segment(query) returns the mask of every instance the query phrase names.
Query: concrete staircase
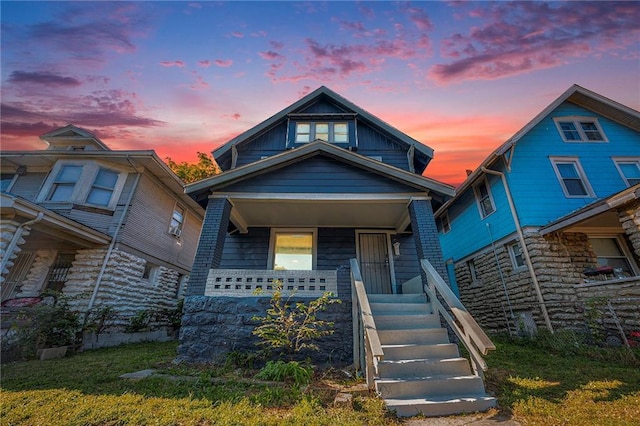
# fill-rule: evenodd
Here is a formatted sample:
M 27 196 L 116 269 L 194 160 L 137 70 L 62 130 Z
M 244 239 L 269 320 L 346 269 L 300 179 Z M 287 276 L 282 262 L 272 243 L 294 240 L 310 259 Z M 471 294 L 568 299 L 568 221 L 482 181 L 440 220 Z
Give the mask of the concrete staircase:
M 394 410 L 398 416 L 412 416 L 420 414 L 427 416 L 437 416 L 484 411 L 496 405 L 496 399 L 486 394 L 482 378 L 473 374 L 468 360 L 460 357 L 457 345 L 449 342 L 447 330 L 441 326 L 439 315 L 434 314 L 424 294 L 391 295 L 385 294 L 368 294 L 369 303 L 384 355 L 384 359 L 378 363 L 377 376 L 375 380 L 375 387 L 389 409 Z

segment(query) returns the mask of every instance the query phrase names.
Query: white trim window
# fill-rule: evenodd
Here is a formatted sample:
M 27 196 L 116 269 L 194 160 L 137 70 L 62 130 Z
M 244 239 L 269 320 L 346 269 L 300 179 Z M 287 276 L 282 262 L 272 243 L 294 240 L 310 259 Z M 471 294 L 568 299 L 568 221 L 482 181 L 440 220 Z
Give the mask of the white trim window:
M 319 139 L 330 143 L 349 144 L 349 127 L 347 122 L 297 122 L 295 128 L 296 130 L 295 143 L 308 143 Z
M 180 205 L 177 202 L 174 207 L 172 215 L 168 232 L 172 235 L 176 237 L 180 237 L 184 226 L 185 216 L 186 212 L 185 208 Z
M 596 254 L 598 266 L 603 267 L 607 266 L 613 268 L 613 273 L 616 277 L 621 278 L 640 275 L 640 271 L 633 258 L 623 238 L 619 235 L 589 235 L 589 241 L 595 254 Z
M 516 241 L 516 242 L 512 243 L 507 246 L 514 271 L 520 271 L 526 268 L 524 255 L 520 243 Z
M 437 223 L 439 231 L 444 234 L 448 233 L 451 229 L 448 213 L 446 210 L 438 219 Z
M 613 158 L 616 167 L 627 187 L 630 187 L 640 183 L 640 159 L 630 158 Z
M 288 229 L 274 228 L 271 231 L 269 257 L 269 268 L 276 270 L 312 270 L 316 269 L 317 246 L 317 229 L 312 228 Z
M 550 158 L 557 177 L 560 183 L 564 193 L 567 198 L 573 198 L 594 197 L 595 195 L 583 170 L 578 158 L 561 157 Z
M 564 142 L 608 142 L 603 130 L 599 124 L 598 119 L 594 117 L 559 117 L 554 118 L 557 128 Z
M 11 189 L 17 177 L 17 174 L 11 173 L 2 173 L 0 177 L 0 192 L 9 192 Z
M 36 202 L 66 203 L 81 204 L 114 210 L 126 180 L 127 173 L 92 161 L 78 162 L 64 160 L 57 162 L 45 182 Z
M 475 196 L 480 214 L 482 218 L 484 218 L 495 212 L 496 208 L 492 196 L 488 182 L 486 179 L 482 179 L 480 182 L 473 187 Z

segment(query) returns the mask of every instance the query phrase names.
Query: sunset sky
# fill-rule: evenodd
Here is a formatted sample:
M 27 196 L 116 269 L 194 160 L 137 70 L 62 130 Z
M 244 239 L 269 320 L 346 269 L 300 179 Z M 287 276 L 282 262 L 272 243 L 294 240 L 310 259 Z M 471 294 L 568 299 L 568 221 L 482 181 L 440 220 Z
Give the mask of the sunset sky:
M 3 2 L 1 6 L 1 150 L 44 148 L 37 136 L 70 123 L 91 131 L 113 149 L 154 149 L 162 159 L 168 156 L 177 161 L 195 161 L 197 151 L 208 152 L 293 103 L 322 84 L 436 151 L 425 175 L 455 186 L 463 181 L 466 169 L 471 169 L 574 83 L 636 109 L 640 107 L 640 2 L 338 2 L 244 2 Z

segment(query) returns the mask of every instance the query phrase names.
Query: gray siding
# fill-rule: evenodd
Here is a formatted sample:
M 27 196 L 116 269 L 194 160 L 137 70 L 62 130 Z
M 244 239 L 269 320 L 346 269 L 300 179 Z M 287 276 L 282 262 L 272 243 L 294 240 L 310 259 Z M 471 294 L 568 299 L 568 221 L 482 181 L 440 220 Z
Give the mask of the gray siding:
M 322 155 L 319 155 L 272 172 L 227 186 L 224 191 L 241 192 L 306 193 L 393 193 L 414 192 L 415 188 L 410 187 L 373 173 L 343 163 L 339 161 Z
M 248 234 L 231 234 L 226 237 L 220 269 L 248 269 L 259 270 L 267 268 L 269 246 L 270 228 L 250 228 Z
M 35 202 L 36 198 L 40 191 L 42 185 L 48 174 L 43 172 L 36 172 L 36 173 L 28 171 L 26 174 L 18 177 L 11 188 L 10 193 L 17 196 L 32 202 Z

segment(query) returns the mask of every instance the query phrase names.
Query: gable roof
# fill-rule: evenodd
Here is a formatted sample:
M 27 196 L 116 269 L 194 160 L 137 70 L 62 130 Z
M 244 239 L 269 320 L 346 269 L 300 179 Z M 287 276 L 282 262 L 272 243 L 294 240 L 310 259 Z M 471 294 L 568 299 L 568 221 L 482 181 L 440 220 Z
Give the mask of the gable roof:
M 51 146 L 60 144 L 67 145 L 72 145 L 79 142 L 87 143 L 88 142 L 96 148 L 100 150 L 110 150 L 110 148 L 94 135 L 86 130 L 75 126 L 71 124 L 61 128 L 59 128 L 48 133 L 41 135 L 39 138 Z
M 445 203 L 436 213 L 436 217 L 449 206 L 479 178 L 485 174 L 484 169 L 492 165 L 510 150 L 530 131 L 564 102 L 570 102 L 599 114 L 634 130 L 640 131 L 640 112 L 589 90 L 578 85 L 574 84 L 538 114 L 529 122 L 488 156 L 483 161 L 456 190 L 456 195 Z
M 279 154 L 236 168 L 197 182 L 186 185 L 185 192 L 195 199 L 197 199 L 215 189 L 261 174 L 277 169 L 313 156 L 323 154 L 364 169 L 427 192 L 434 192 L 442 196 L 448 197 L 454 194 L 453 187 L 435 180 L 400 169 L 344 149 L 320 140 L 313 142 L 292 150 L 285 151 Z
M 212 152 L 215 159 L 231 150 L 232 146 L 248 140 L 260 134 L 286 119 L 288 115 L 302 110 L 323 96 L 328 98 L 333 102 L 345 109 L 356 114 L 359 118 L 376 127 L 388 133 L 402 142 L 407 145 L 407 149 L 412 146 L 418 151 L 433 159 L 433 149 L 412 138 L 380 119 L 354 104 L 328 88 L 324 86 L 320 87 L 271 117 L 232 139 Z

